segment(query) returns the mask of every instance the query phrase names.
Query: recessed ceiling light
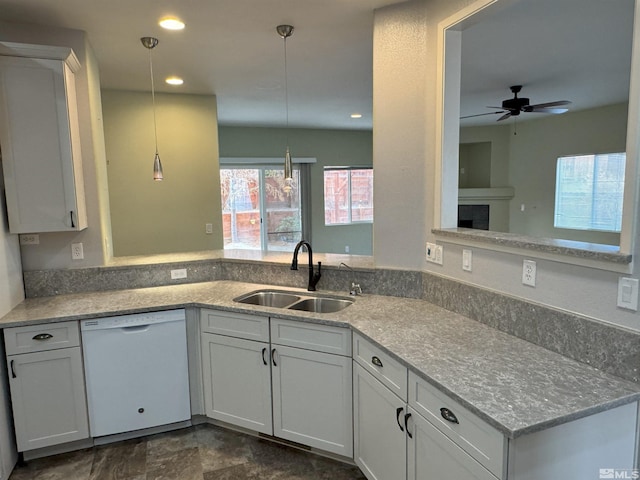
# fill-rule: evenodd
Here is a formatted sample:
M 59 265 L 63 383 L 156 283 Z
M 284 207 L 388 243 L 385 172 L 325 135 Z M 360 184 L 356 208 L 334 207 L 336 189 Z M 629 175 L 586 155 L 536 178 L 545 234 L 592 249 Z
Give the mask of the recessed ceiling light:
M 168 84 L 176 86 L 182 85 L 184 82 L 182 78 L 174 76 L 172 76 L 167 78 L 166 77 L 165 82 Z
M 170 30 L 181 30 L 185 28 L 185 23 L 180 20 L 174 17 L 167 17 L 160 20 L 159 25 L 163 28 Z
M 362 118 L 362 114 L 356 113 L 354 113 L 350 115 L 351 118 L 356 119 Z

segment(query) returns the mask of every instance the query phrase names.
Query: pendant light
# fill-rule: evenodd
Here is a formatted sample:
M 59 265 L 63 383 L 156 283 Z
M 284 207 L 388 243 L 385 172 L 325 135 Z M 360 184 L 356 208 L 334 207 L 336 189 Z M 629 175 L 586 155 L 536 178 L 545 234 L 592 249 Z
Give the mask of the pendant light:
M 285 96 L 286 122 L 286 146 L 284 166 L 284 182 L 283 191 L 288 194 L 292 191 L 293 185 L 293 174 L 292 161 L 289 146 L 289 122 L 288 99 L 288 81 L 287 60 L 286 41 L 293 33 L 294 27 L 290 25 L 279 25 L 276 29 L 277 33 L 282 37 L 284 44 L 284 62 Z
M 154 138 L 155 140 L 155 154 L 153 166 L 153 180 L 158 181 L 163 181 L 163 169 L 158 151 L 157 130 L 156 116 L 155 95 L 152 61 L 151 50 L 158 45 L 158 39 L 153 37 L 143 37 L 140 39 L 143 46 L 149 50 L 149 66 L 151 82 L 152 105 L 153 111 Z

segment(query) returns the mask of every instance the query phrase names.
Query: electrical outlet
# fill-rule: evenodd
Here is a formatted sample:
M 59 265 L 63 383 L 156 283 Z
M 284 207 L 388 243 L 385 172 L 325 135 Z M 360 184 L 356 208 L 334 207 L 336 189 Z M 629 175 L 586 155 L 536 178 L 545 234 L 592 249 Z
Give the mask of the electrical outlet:
M 346 254 L 350 253 L 350 247 L 349 245 L 345 245 L 345 253 L 348 253 Z
M 210 223 L 206 223 L 205 226 L 205 233 L 208 234 L 212 234 L 213 232 L 213 225 Z
M 38 245 L 39 243 L 39 235 L 37 234 L 23 234 L 19 235 L 19 241 L 20 245 Z
M 80 260 L 84 259 L 83 247 L 83 243 L 75 243 L 71 245 L 71 251 L 72 259 L 75 260 Z
M 174 269 L 176 270 L 171 270 L 171 279 L 175 280 L 178 279 L 186 279 L 187 277 L 187 270 L 185 269 Z
M 522 283 L 529 286 L 534 287 L 536 286 L 536 262 L 529 260 L 524 260 L 523 263 L 522 279 Z
M 469 249 L 463 249 L 462 256 L 462 269 L 465 271 L 472 271 L 472 251 Z

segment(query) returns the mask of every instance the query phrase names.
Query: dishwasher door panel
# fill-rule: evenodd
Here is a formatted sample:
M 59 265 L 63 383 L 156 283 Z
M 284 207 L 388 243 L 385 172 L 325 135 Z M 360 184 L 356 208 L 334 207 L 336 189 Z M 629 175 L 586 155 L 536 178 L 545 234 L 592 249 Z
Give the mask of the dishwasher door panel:
M 191 416 L 190 407 L 185 320 L 162 322 L 127 327 L 89 330 L 82 332 L 91 436 L 96 437 L 188 420 Z

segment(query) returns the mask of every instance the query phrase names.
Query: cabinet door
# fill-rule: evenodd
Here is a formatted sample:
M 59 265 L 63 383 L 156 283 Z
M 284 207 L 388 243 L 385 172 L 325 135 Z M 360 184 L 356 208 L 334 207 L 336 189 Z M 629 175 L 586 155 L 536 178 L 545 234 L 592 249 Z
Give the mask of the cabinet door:
M 406 404 L 385 386 L 354 361 L 353 365 L 354 371 L 354 458 L 356 463 L 362 470 L 369 480 L 404 480 L 407 474 L 406 439 L 403 420 L 406 412 Z
M 3 165 L 10 231 L 14 233 L 31 233 L 55 231 L 74 231 L 86 228 L 86 215 L 79 136 L 74 75 L 64 61 L 0 56 L 0 142 L 2 146 Z
M 18 451 L 24 451 L 89 438 L 86 399 L 80 347 L 70 348 L 10 356 L 8 358 L 8 369 Z
M 272 435 L 271 396 L 271 382 L 269 360 L 269 344 L 219 335 L 202 333 L 202 354 L 205 406 L 206 416 L 266 434 Z
M 408 480 L 431 480 L 435 479 L 442 480 L 496 480 L 498 479 L 423 417 L 410 408 L 409 411 L 411 415 L 408 425 Z
M 273 346 L 272 355 L 274 435 L 286 439 L 351 458 L 353 451 L 352 400 L 352 382 L 351 359 L 347 357 L 284 346 Z

